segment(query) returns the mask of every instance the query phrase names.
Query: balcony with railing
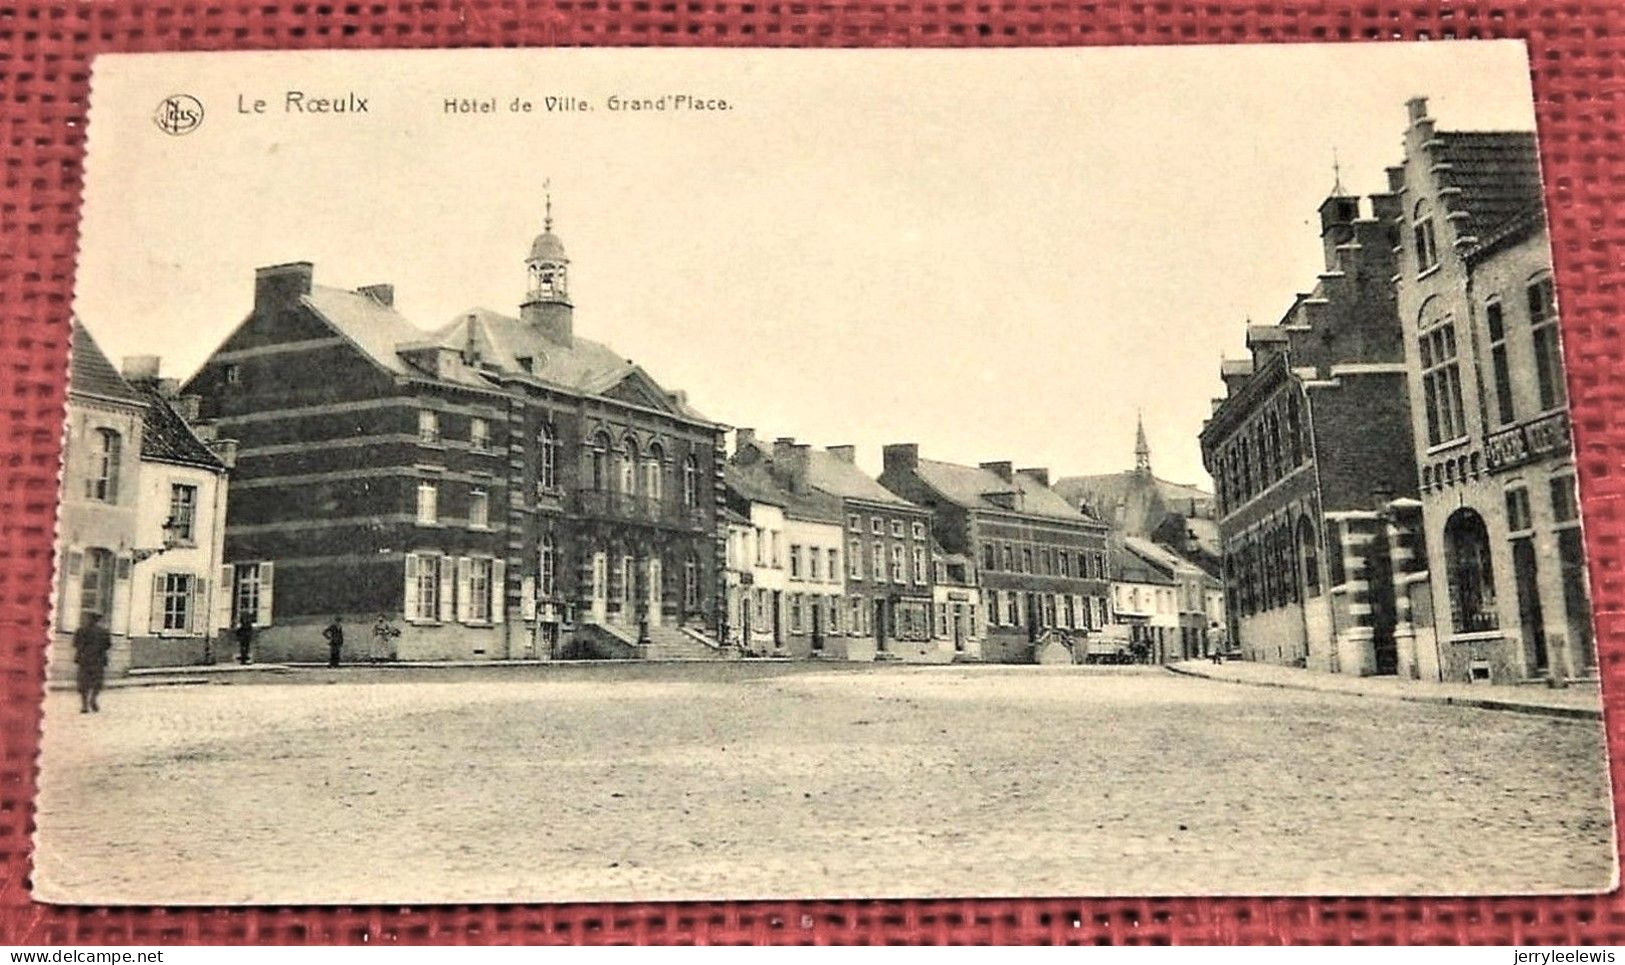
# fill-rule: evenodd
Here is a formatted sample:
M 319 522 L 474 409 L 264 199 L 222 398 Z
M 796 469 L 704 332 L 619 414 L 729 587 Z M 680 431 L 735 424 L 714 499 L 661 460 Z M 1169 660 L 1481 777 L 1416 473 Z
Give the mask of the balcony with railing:
M 573 505 L 575 510 L 583 515 L 603 519 L 699 530 L 705 526 L 706 514 L 698 506 L 685 506 L 673 500 L 653 497 L 646 494 L 594 489 L 581 489 L 574 493 Z

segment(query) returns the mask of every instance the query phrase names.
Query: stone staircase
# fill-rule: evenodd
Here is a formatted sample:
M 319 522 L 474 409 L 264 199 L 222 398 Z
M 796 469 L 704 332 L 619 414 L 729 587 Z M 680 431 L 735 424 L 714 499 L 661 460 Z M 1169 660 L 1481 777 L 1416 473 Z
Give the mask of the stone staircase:
M 645 647 L 644 658 L 652 660 L 679 661 L 714 660 L 727 659 L 732 652 L 697 631 L 682 627 L 661 625 L 648 627 L 649 644 Z

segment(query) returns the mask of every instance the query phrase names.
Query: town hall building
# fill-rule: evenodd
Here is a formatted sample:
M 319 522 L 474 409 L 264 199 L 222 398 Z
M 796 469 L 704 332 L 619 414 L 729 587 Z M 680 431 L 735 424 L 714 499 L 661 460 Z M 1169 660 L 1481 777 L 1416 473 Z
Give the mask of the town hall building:
M 699 657 L 717 655 L 724 543 L 719 518 L 724 431 L 615 350 L 576 334 L 567 255 L 549 217 L 524 262 L 528 280 L 517 316 L 476 307 L 431 332 L 415 327 L 396 310 L 390 284 L 347 289 L 316 285 L 310 262 L 275 265 L 257 270 L 253 309 L 185 388 L 201 397 L 201 416 L 240 444 L 226 524 L 226 558 L 232 574 L 231 621 L 253 620 L 260 659 L 311 660 L 326 655 L 320 628 L 336 615 L 354 627 L 346 637 L 347 659 L 542 659 L 572 657 Z M 381 619 L 395 631 L 374 641 L 366 630 Z

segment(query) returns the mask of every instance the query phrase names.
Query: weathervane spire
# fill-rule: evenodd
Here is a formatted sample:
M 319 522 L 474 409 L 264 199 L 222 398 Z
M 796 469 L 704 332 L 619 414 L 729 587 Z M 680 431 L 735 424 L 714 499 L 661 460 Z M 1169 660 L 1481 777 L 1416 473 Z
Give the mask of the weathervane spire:
M 544 223 L 544 230 L 551 231 L 552 223 L 551 178 L 546 178 L 543 185 L 544 189 L 545 206 Z
M 1333 195 L 1341 195 L 1345 192 L 1341 182 L 1340 165 L 1337 149 L 1335 145 L 1332 148 L 1332 163 L 1334 174 L 1334 183 L 1332 191 Z

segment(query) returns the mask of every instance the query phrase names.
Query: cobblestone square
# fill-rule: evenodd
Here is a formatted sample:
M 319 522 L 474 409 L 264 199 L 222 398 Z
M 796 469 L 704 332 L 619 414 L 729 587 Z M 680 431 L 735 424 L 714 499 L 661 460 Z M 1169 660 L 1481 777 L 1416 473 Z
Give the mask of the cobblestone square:
M 1615 855 L 1601 724 L 1591 721 L 1242 686 L 1137 668 L 874 667 L 734 663 L 312 671 L 179 687 L 129 687 L 108 692 L 100 715 L 79 715 L 73 694 L 48 695 L 34 879 L 39 897 L 51 901 L 227 904 L 382 903 L 781 897 L 1221 894 L 1490 893 L 1607 890 Z

